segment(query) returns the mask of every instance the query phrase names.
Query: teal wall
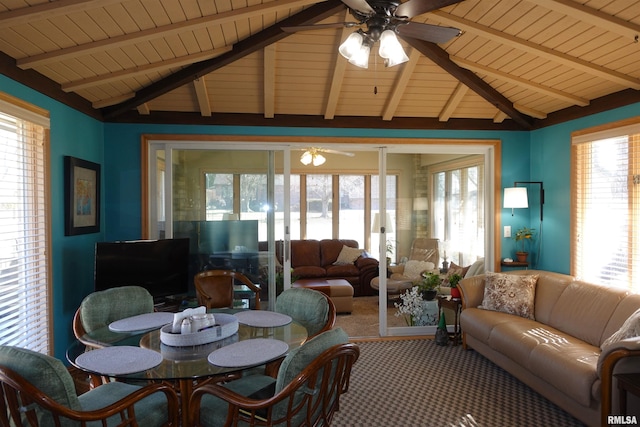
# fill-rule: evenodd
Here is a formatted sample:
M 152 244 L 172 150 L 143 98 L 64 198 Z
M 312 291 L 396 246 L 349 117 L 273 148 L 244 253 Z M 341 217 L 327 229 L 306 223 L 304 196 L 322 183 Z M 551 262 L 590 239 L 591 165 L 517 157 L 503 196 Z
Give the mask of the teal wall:
M 76 236 L 64 236 L 64 192 L 63 188 L 64 172 L 64 156 L 73 156 L 103 165 L 104 127 L 102 123 L 12 80 L 0 75 L 0 90 L 49 111 L 51 127 L 50 137 L 51 199 L 52 203 L 51 218 L 52 254 L 52 272 L 54 343 L 55 356 L 64 360 L 65 351 L 71 342 L 73 335 L 71 326 L 73 316 L 82 299 L 90 290 L 90 282 L 93 275 L 93 249 L 95 242 L 104 240 L 105 219 L 103 202 L 101 213 L 101 232 Z
M 51 111 L 51 166 L 53 271 L 54 325 L 55 356 L 63 360 L 66 349 L 73 339 L 71 324 L 73 315 L 83 298 L 92 291 L 94 246 L 97 241 L 141 238 L 141 180 L 140 159 L 141 138 L 142 134 L 187 134 L 364 137 L 502 139 L 502 164 L 501 187 L 512 186 L 514 181 L 544 180 L 546 196 L 543 237 L 538 268 L 567 273 L 569 268 L 569 255 L 570 197 L 569 193 L 570 133 L 576 130 L 640 115 L 640 103 L 630 106 L 532 132 L 436 131 L 311 128 L 283 128 L 263 127 L 104 124 L 0 75 L 0 90 Z M 63 176 L 63 156 L 69 155 L 102 164 L 102 195 L 101 228 L 100 233 L 64 237 Z M 502 209 L 501 236 L 503 225 L 510 225 L 515 229 L 523 225 L 538 227 L 539 213 L 532 196 L 531 209 L 518 209 L 512 217 L 510 211 Z M 514 244 L 513 239 L 502 239 L 502 257 L 513 256 Z

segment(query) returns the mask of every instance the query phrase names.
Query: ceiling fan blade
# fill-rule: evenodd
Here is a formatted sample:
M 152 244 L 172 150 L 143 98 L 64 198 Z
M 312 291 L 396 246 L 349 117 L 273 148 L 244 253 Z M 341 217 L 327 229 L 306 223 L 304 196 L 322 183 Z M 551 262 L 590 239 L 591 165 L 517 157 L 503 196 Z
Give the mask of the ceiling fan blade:
M 349 9 L 357 11 L 365 15 L 367 15 L 375 13 L 374 9 L 369 5 L 366 0 L 341 0 Z
M 343 155 L 351 157 L 354 157 L 355 155 L 354 153 L 336 150 L 328 149 L 320 149 L 318 150 L 326 153 Z
M 438 44 L 446 43 L 455 37 L 461 35 L 461 30 L 451 27 L 444 27 L 428 24 L 411 22 L 405 25 L 398 26 L 397 31 L 400 36 L 405 36 L 430 42 Z
M 408 1 L 399 5 L 394 14 L 397 17 L 405 17 L 410 18 L 438 9 L 461 2 L 462 0 L 408 0 Z
M 289 27 L 280 27 L 285 32 L 291 33 L 301 31 L 319 30 L 323 29 L 332 28 L 342 28 L 344 27 L 349 28 L 361 25 L 360 23 L 354 22 L 344 22 L 340 23 L 332 23 L 324 24 L 308 25 L 304 25 Z

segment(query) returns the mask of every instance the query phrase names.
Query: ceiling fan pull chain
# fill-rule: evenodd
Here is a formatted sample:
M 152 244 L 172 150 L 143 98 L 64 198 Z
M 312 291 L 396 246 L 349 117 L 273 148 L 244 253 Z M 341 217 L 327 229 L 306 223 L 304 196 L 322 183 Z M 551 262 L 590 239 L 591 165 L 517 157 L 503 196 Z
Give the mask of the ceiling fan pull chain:
M 374 95 L 377 95 L 378 91 L 377 84 L 377 56 L 374 55 Z

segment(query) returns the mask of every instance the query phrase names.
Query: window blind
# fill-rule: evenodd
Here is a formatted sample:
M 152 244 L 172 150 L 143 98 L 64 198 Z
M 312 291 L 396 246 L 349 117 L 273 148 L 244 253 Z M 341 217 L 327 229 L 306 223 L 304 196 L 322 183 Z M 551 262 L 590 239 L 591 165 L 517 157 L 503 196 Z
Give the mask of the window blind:
M 574 211 L 573 274 L 583 280 L 626 288 L 640 293 L 640 275 L 638 269 L 640 263 L 640 134 L 620 134 L 613 137 L 610 130 L 607 139 L 591 139 L 583 137 L 573 140 L 572 152 L 574 168 L 574 183 L 573 201 Z
M 48 203 L 47 174 L 48 118 L 41 119 L 40 124 L 6 113 L 0 108 L 0 344 L 18 346 L 50 354 L 52 350 L 50 324 L 51 307 L 50 302 L 48 255 L 49 235 L 48 224 L 49 210 Z M 16 108 L 11 113 L 20 113 L 21 108 Z

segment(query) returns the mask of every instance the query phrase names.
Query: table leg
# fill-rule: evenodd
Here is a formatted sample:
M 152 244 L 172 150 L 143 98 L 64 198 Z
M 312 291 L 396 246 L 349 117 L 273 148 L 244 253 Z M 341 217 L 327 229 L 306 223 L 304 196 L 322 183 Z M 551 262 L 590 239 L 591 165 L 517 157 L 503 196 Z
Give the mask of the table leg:
M 181 409 L 182 426 L 190 426 L 191 422 L 189 410 L 189 400 L 191 395 L 193 391 L 193 379 L 179 379 L 179 389 Z

